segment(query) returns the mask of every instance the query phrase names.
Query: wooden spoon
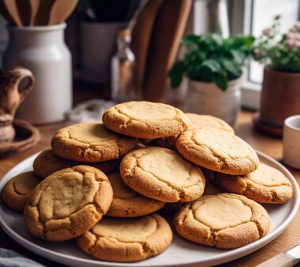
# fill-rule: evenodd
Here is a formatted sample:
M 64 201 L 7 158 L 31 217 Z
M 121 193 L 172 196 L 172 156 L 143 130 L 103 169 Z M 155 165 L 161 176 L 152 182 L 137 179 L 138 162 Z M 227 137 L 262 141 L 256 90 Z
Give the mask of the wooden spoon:
M 22 22 L 19 15 L 17 5 L 15 1 L 13 0 L 2 0 L 1 2 L 1 6 L 3 2 L 3 6 L 1 8 L 1 12 L 4 11 L 4 13 L 2 13 L 9 21 L 13 21 L 14 25 L 21 27 L 22 26 Z M 6 11 L 3 10 L 5 9 Z
M 16 24 L 13 18 L 8 11 L 3 1 L 0 1 L 0 12 L 3 16 L 8 22 L 11 25 L 16 25 Z
M 22 23 L 22 26 L 29 26 L 30 22 L 31 12 L 31 8 L 29 0 L 15 0 L 16 3 L 19 16 Z
M 48 23 L 50 15 L 51 10 L 56 0 L 43 0 L 41 1 L 37 11 L 36 16 L 34 20 L 34 25 L 39 26 L 43 26 L 48 25 Z
M 30 20 L 29 25 L 32 26 L 34 25 L 35 19 L 37 15 L 39 7 L 41 3 L 41 0 L 29 0 L 30 2 L 31 12 L 30 16 Z
M 66 1 L 56 0 L 52 8 L 51 9 L 48 25 L 52 25 L 59 24 L 65 21 L 71 14 L 74 10 L 78 3 L 78 0 L 70 0 Z

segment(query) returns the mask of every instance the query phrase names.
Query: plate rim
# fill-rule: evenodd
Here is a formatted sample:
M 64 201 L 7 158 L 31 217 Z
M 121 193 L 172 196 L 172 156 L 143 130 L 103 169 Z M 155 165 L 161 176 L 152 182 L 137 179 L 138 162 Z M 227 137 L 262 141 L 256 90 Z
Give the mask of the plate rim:
M 288 216 L 284 222 L 269 235 L 268 234 L 254 242 L 242 247 L 231 250 L 228 250 L 226 255 L 220 255 L 205 261 L 195 261 L 187 263 L 170 264 L 166 263 L 158 265 L 162 267 L 183 266 L 201 264 L 205 266 L 211 264 L 219 264 L 238 259 L 260 249 L 275 239 L 284 231 L 285 231 L 297 214 L 300 203 L 300 195 L 299 186 L 295 178 L 289 170 L 282 164 L 268 155 L 256 149 L 257 154 L 262 158 L 265 159 L 273 164 L 277 167 L 285 171 L 294 189 L 293 198 L 294 203 Z M 102 261 L 91 259 L 83 259 L 75 256 L 63 254 L 40 246 L 35 243 L 28 240 L 13 230 L 5 221 L 1 215 L 3 211 L 2 205 L 0 205 L 0 226 L 6 234 L 16 242 L 27 249 L 47 259 L 63 264 L 71 265 L 73 261 L 82 264 L 89 264 L 95 266 L 124 266 L 129 267 L 131 263 L 121 263 Z M 13 167 L 4 175 L 0 181 L 0 192 L 1 192 L 6 180 L 16 172 L 15 170 L 27 166 L 41 151 L 28 157 Z M 140 267 L 145 267 L 150 265 L 145 261 L 144 265 L 142 260 L 142 265 L 137 265 Z

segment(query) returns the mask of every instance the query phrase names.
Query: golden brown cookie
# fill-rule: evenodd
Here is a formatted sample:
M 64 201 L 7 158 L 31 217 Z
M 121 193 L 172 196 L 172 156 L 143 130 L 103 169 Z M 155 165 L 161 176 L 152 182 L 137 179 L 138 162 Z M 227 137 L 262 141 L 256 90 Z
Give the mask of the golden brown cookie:
M 227 131 L 234 134 L 234 131 L 232 127 L 227 123 L 223 120 L 213 116 L 207 115 L 202 115 L 191 113 L 185 113 L 189 120 L 190 121 L 188 127 L 189 130 L 196 129 L 200 129 L 204 127 L 210 127 L 219 129 Z
M 49 149 L 40 153 L 35 159 L 33 163 L 33 168 L 35 173 L 39 176 L 43 178 L 44 178 L 55 172 L 59 170 L 77 165 L 80 165 L 80 163 L 75 161 L 65 159 L 57 156 L 53 153 L 51 149 Z M 86 164 L 86 165 L 94 167 L 106 173 L 117 170 L 119 166 L 120 160 L 118 159 L 116 160 L 107 161 L 103 162 L 91 163 Z
M 125 184 L 122 180 L 120 176 L 119 172 L 115 172 L 107 175 L 111 183 L 113 190 L 113 200 L 111 205 L 106 215 L 116 217 L 134 217 L 146 215 L 154 212 L 162 208 L 165 203 L 152 199 L 143 196 L 137 193 L 127 186 Z
M 258 169 L 251 173 L 245 175 L 239 176 L 235 176 L 218 173 L 215 173 L 214 178 L 215 183 L 225 189 L 227 192 L 240 194 L 245 196 L 255 201 L 262 203 L 280 204 L 285 202 L 291 199 L 293 194 L 293 189 L 291 184 L 288 178 L 283 175 L 280 171 L 267 165 L 261 163 L 258 168 Z
M 147 147 L 145 148 L 137 149 L 127 154 L 122 160 L 120 166 L 120 173 L 124 182 L 135 191 L 147 197 L 165 202 L 190 201 L 197 199 L 202 196 L 205 184 L 205 179 L 200 168 L 187 161 L 176 152 L 167 148 L 153 147 Z
M 24 218 L 28 229 L 31 233 L 39 238 L 51 241 L 62 241 L 78 237 L 95 225 L 102 217 L 107 212 L 112 201 L 113 195 L 112 188 L 106 175 L 98 169 L 88 166 L 78 166 L 68 168 L 55 172 L 42 181 L 35 189 L 28 203 L 24 209 Z
M 172 242 L 172 232 L 170 227 L 166 221 L 160 216 L 156 214 L 135 218 L 105 218 L 98 223 L 93 228 L 77 239 L 78 246 L 86 253 L 100 260 L 119 262 L 131 262 L 143 260 L 156 255 L 164 251 Z
M 105 126 L 106 127 L 115 132 L 134 137 L 141 138 L 159 138 L 177 135 L 186 130 L 188 125 L 188 120 L 182 111 L 178 109 L 166 104 L 143 101 L 133 101 L 120 104 L 108 109 L 103 115 L 102 119 Z
M 94 162 L 107 161 L 119 158 L 124 155 L 137 146 L 138 140 L 116 134 L 106 129 L 101 123 L 91 122 L 86 122 L 73 125 L 59 130 L 52 139 L 51 144 L 54 153 L 59 156 L 68 159 L 83 162 Z
M 25 172 L 17 175 L 9 180 L 5 186 L 2 192 L 2 198 L 5 204 L 10 208 L 16 211 L 23 212 L 24 206 L 26 202 L 30 197 L 33 190 L 38 184 L 41 180 L 31 171 L 27 172 Z
M 198 165 L 214 171 L 235 175 L 240 175 L 249 173 L 257 169 L 259 162 L 258 156 L 252 147 L 240 138 L 224 130 L 212 128 L 202 128 L 200 129 L 189 130 L 180 135 L 176 142 L 176 147 L 179 153 L 192 162 Z
M 259 204 L 243 196 L 235 194 L 229 194 L 223 193 L 223 194 L 204 196 L 195 202 L 185 204 L 175 216 L 174 222 L 177 233 L 181 236 L 186 239 L 202 245 L 211 246 L 226 249 L 241 247 L 255 241 L 264 236 L 268 233 L 270 226 L 270 219 L 266 210 Z
M 208 115 L 200 115 L 192 113 L 185 113 L 189 120 L 188 128 L 189 130 L 196 129 L 200 129 L 204 127 L 210 127 L 219 129 L 227 131 L 234 134 L 234 131 L 232 127 L 224 121 L 216 117 Z M 177 136 L 172 136 L 164 138 L 152 139 L 146 141 L 148 141 L 148 145 L 158 146 L 168 148 L 175 150 L 176 150 L 176 141 L 179 135 L 175 135 Z

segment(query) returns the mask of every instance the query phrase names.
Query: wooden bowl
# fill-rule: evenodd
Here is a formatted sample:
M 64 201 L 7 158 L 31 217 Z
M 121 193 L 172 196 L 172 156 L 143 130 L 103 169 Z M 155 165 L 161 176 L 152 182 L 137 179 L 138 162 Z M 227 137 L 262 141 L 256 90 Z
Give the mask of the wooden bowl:
M 14 140 L 11 142 L 0 143 L 0 157 L 8 156 L 9 154 L 22 151 L 36 144 L 40 139 L 40 134 L 37 128 L 32 125 L 26 121 L 15 119 L 13 123 L 16 133 Z

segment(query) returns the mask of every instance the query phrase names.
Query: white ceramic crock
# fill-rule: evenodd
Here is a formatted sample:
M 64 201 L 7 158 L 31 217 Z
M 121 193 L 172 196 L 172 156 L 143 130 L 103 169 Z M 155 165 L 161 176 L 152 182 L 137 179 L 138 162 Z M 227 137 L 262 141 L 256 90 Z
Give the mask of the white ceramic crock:
M 196 113 L 199 114 L 210 115 L 221 118 L 231 125 L 234 126 L 235 123 L 240 110 L 241 101 L 241 97 L 240 86 L 241 80 L 237 79 L 229 82 L 227 90 L 225 92 L 218 88 L 215 84 L 189 80 L 188 85 L 188 92 L 186 100 L 185 109 L 186 112 Z
M 283 141 L 283 159 L 284 163 L 290 166 L 295 168 L 300 169 L 300 115 L 289 116 L 284 122 Z
M 9 69 L 16 66 L 21 66 L 30 69 L 33 73 L 36 79 L 36 85 L 33 91 L 20 107 L 17 112 L 16 117 L 27 120 L 35 124 L 42 124 L 64 120 L 64 113 L 72 107 L 72 94 L 71 55 L 64 41 L 64 31 L 66 24 L 49 26 L 37 26 L 17 28 L 18 27 L 9 27 L 9 43 L 3 55 L 3 66 L 5 70 Z

